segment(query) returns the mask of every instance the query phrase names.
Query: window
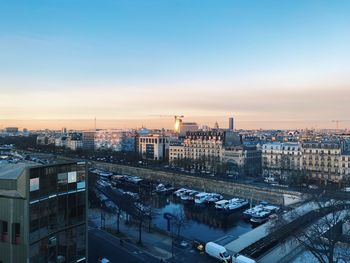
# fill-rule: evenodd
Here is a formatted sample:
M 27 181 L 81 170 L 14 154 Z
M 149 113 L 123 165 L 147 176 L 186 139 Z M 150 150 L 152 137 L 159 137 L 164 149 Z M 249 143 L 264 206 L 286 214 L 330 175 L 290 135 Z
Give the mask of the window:
M 20 224 L 18 223 L 13 223 L 12 226 L 12 243 L 15 244 L 20 244 L 21 239 L 20 232 Z
M 6 242 L 8 241 L 8 222 L 6 221 L 0 221 L 1 223 L 0 228 L 1 226 L 1 241 Z
M 72 183 L 77 182 L 77 172 L 75 171 L 73 172 L 68 172 L 68 183 Z
M 38 178 L 34 178 L 30 179 L 30 192 L 39 190 L 39 176 Z
M 68 178 L 67 173 L 59 173 L 57 176 L 57 181 L 58 185 L 63 185 L 67 184 L 68 180 Z

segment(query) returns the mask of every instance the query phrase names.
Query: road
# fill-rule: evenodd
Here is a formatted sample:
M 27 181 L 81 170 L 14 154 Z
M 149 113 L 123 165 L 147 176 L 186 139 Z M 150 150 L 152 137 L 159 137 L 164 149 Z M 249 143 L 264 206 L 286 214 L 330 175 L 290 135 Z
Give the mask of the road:
M 113 263 L 123 262 L 124 263 L 133 263 L 140 262 L 159 263 L 160 260 L 152 256 L 147 254 L 139 249 L 135 246 L 124 242 L 123 245 L 120 245 L 119 239 L 105 232 L 101 231 L 97 229 L 89 229 L 88 236 L 89 240 L 89 244 L 88 253 L 89 262 L 93 263 L 97 261 L 99 257 L 105 257 L 109 259 Z

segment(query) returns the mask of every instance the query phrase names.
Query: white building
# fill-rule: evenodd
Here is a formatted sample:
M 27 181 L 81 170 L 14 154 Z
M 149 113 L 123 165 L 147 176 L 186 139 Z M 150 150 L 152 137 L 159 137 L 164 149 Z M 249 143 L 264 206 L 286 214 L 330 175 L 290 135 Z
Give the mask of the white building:
M 184 157 L 184 145 L 180 143 L 176 143 L 178 144 L 170 144 L 169 149 L 169 163 L 173 163 L 176 160 L 183 159 Z
M 143 159 L 156 160 L 164 160 L 168 159 L 169 153 L 169 149 L 171 138 L 171 137 L 163 135 L 164 134 L 151 134 L 147 135 L 141 136 L 139 138 L 138 150 Z
M 307 178 L 309 180 L 311 179 L 324 182 L 340 182 L 345 179 L 349 181 L 350 175 L 350 156 L 343 153 L 339 142 L 324 142 L 308 141 L 310 142 L 298 143 L 284 143 L 276 142 L 264 144 L 262 148 L 262 168 L 263 176 L 268 177 L 273 177 L 285 179 L 292 175 L 302 176 Z
M 290 173 L 290 171 L 301 171 L 302 167 L 302 158 L 301 143 L 289 143 L 271 142 L 262 146 L 262 172 L 263 176 L 267 177 L 286 178 Z

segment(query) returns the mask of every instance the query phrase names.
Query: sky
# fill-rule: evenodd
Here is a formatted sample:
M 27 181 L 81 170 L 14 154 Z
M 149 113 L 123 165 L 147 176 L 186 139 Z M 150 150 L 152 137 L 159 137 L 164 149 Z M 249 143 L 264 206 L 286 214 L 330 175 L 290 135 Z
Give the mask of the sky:
M 185 121 L 196 121 L 202 124 L 212 125 L 217 120 L 221 126 L 228 126 L 227 118 L 234 115 L 237 128 L 334 128 L 335 124 L 332 120 L 343 120 L 339 125 L 343 128 L 350 128 L 350 1 L 295 0 L 291 1 L 243 0 L 190 0 L 106 0 L 100 1 L 78 0 L 42 0 L 22 1 L 0 1 L 0 127 L 15 126 L 30 128 L 93 128 L 95 116 L 100 128 L 171 127 L 174 118 L 159 115 L 185 115 Z

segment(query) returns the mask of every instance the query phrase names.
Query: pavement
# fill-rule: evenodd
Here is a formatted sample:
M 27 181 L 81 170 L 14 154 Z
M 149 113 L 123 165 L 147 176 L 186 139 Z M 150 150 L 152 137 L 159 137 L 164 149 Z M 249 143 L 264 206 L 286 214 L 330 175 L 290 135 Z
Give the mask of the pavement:
M 88 254 L 89 262 L 98 262 L 99 257 L 104 257 L 108 259 L 113 263 L 121 262 L 126 263 L 147 262 L 154 263 L 158 263 L 161 261 L 159 259 L 150 255 L 139 249 L 135 246 L 129 243 L 124 242 L 121 246 L 119 239 L 112 235 L 104 231 L 97 229 L 92 229 L 90 228 L 88 233 L 89 241 L 89 245 Z
M 137 246 L 135 245 L 138 239 L 138 230 L 137 226 L 129 224 L 125 224 L 125 214 L 120 221 L 120 232 L 124 234 L 127 237 L 123 237 L 123 251 L 121 251 L 119 238 L 98 229 L 101 225 L 101 210 L 96 208 L 97 209 L 89 209 L 89 262 L 96 262 L 96 257 L 105 256 L 113 263 L 113 257 L 119 260 L 118 262 L 140 262 L 138 261 L 132 261 L 142 259 L 142 262 L 165 262 L 179 262 L 207 263 L 216 262 L 215 260 L 207 256 L 204 252 L 200 253 L 192 248 L 190 244 L 186 247 L 182 247 L 172 246 L 172 239 L 170 236 L 153 231 L 150 234 L 145 227 L 142 231 L 142 246 Z M 116 216 L 106 212 L 104 213 L 105 223 L 105 228 L 116 230 L 117 226 L 116 221 Z M 112 245 L 107 246 L 100 246 L 99 244 L 104 242 L 107 238 Z M 119 254 L 119 252 L 121 257 L 126 257 L 129 253 L 131 261 L 121 261 Z M 112 258 L 107 257 L 107 255 L 112 255 Z

